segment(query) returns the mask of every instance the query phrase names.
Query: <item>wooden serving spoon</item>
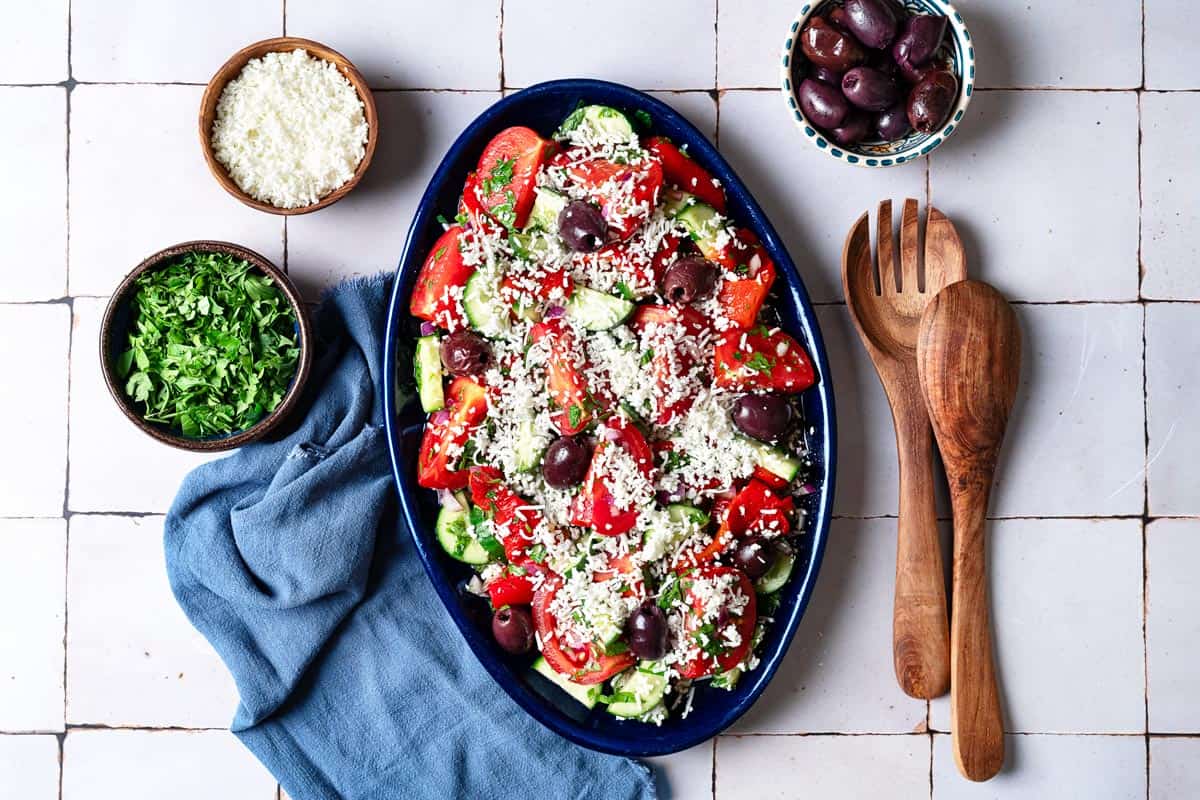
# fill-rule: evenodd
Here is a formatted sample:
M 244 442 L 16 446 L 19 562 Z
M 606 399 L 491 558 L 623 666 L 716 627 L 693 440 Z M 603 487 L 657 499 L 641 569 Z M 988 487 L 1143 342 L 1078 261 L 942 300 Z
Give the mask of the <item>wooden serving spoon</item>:
M 951 635 L 951 715 L 953 751 L 960 773 L 972 781 L 988 780 L 1000 770 L 1004 757 L 1003 724 L 994 664 L 985 567 L 985 523 L 997 458 L 1019 382 L 1020 334 L 1015 313 L 998 291 L 983 282 L 968 280 L 948 285 L 930 301 L 922 317 L 917 345 L 917 363 L 920 381 L 949 482 L 954 520 L 953 589 Z
M 933 437 L 917 374 L 916 347 L 919 322 L 928 302 L 944 285 L 966 278 L 965 255 L 952 222 L 933 206 L 928 209 L 925 235 L 924 274 L 921 282 L 917 200 L 907 199 L 904 206 L 900 231 L 899 272 L 897 276 L 891 200 L 880 202 L 877 213 L 877 258 L 872 254 L 867 212 L 858 219 L 846 239 L 842 264 L 843 282 L 849 310 L 888 397 L 894 423 L 899 464 L 899 509 L 893 629 L 893 658 L 898 683 L 907 695 L 925 700 L 943 695 L 950 684 L 949 637 L 943 566 L 938 537 L 934 488 Z

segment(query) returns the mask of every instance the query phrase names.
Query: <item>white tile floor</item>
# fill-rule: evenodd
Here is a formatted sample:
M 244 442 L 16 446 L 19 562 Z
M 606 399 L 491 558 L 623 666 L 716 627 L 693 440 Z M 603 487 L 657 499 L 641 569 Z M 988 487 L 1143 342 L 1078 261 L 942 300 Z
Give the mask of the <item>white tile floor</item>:
M 1200 557 L 1200 481 L 1196 480 L 1200 237 L 1196 204 L 1200 94 L 1195 38 L 1200 12 L 1186 0 L 1127 2 L 961 0 L 979 49 L 979 87 L 963 131 L 926 162 L 887 171 L 849 170 L 812 149 L 794 132 L 776 92 L 776 53 L 799 0 L 741 4 L 725 0 L 607 3 L 477 0 L 457 6 L 451 42 L 441 5 L 283 0 L 184 2 L 0 2 L 0 178 L 10 190 L 0 194 L 0 418 L 7 422 L 0 458 L 0 800 L 143 798 L 276 798 L 276 783 L 226 731 L 236 693 L 216 659 L 174 606 L 162 571 L 160 520 L 183 473 L 200 461 L 142 438 L 115 410 L 101 382 L 95 352 L 103 301 L 122 274 L 150 251 L 187 238 L 218 237 L 245 243 L 285 266 L 312 297 L 341 277 L 393 268 L 424 181 L 459 128 L 503 92 L 550 77 L 593 74 L 657 91 L 712 135 L 761 200 L 786 241 L 813 295 L 832 358 L 842 435 L 837 516 L 817 592 L 788 658 L 766 696 L 727 736 L 655 763 L 676 798 L 1188 798 L 1200 796 L 1200 633 L 1195 565 Z M 997 780 L 978 787 L 958 779 L 949 751 L 947 704 L 909 701 L 891 679 L 889 636 L 897 473 L 888 410 L 842 306 L 838 263 L 843 233 L 857 215 L 885 196 L 931 198 L 960 224 L 974 271 L 1016 298 L 1025 339 L 1023 386 L 993 508 L 992 594 L 1011 758 Z M 376 88 L 383 128 L 377 162 L 358 192 L 328 211 L 287 221 L 250 211 L 225 195 L 206 173 L 196 142 L 195 115 L 202 83 L 238 46 L 284 32 L 325 40 L 356 61 Z

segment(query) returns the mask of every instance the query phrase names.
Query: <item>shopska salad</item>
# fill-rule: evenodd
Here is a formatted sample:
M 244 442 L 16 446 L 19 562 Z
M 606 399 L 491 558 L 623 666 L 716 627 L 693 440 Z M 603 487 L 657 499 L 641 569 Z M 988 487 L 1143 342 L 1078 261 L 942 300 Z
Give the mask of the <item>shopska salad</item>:
M 414 361 L 419 398 L 429 415 L 418 457 L 418 483 L 441 494 L 435 533 L 448 554 L 478 570 L 468 588 L 491 601 L 495 640 L 510 653 L 541 651 L 533 667 L 590 708 L 602 702 L 613 715 L 660 724 L 678 706 L 689 712 L 694 682 L 704 679 L 728 689 L 758 662 L 754 650 L 796 559 L 787 541 L 802 529 L 806 450 L 791 396 L 814 384 L 814 371 L 804 348 L 780 328 L 767 301 L 777 269 L 754 235 L 726 218 L 721 184 L 665 137 L 639 137 L 628 117 L 611 107 L 585 106 L 570 114 L 551 140 L 526 127 L 507 128 L 490 141 L 466 182 L 455 223 L 447 223 L 420 270 L 411 298 L 410 312 L 423 321 Z

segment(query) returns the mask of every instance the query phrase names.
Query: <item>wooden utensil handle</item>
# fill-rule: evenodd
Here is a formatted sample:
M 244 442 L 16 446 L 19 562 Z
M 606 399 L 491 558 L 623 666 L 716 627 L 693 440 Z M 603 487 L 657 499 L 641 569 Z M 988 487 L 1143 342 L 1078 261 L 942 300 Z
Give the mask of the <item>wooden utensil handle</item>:
M 945 694 L 950 684 L 950 648 L 944 574 L 938 533 L 934 487 L 933 435 L 923 402 L 918 395 L 914 404 L 911 397 L 898 406 L 895 421 L 899 459 L 899 509 L 893 631 L 893 652 L 896 677 L 903 692 L 915 698 L 930 699 Z
M 953 607 L 951 634 L 951 715 L 953 750 L 960 773 L 971 781 L 983 781 L 993 777 L 1002 767 L 1004 756 L 1004 737 L 989 618 L 985 555 L 986 514 L 991 478 L 990 473 L 985 480 L 960 481 L 953 498 L 954 528 Z

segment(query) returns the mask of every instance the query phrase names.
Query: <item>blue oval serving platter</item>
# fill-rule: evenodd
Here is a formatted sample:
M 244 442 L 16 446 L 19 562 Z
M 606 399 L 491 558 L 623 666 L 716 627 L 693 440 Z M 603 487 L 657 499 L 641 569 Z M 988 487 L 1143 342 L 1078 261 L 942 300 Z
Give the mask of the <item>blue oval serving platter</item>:
M 755 232 L 779 268 L 775 302 L 785 329 L 807 347 L 816 368 L 818 383 L 799 396 L 814 465 L 811 478 L 816 490 L 805 499 L 809 502 L 794 569 L 760 648 L 761 664 L 730 691 L 699 683 L 687 718 L 676 712 L 661 727 L 617 719 L 599 706 L 589 711 L 530 669 L 533 656 L 511 656 L 492 642 L 488 605 L 462 588 L 472 572 L 440 550 L 433 531 L 438 506 L 436 493 L 419 487 L 416 480 L 417 453 L 425 417 L 415 398 L 399 391 L 395 379 L 384 379 L 388 442 L 403 515 L 436 591 L 481 664 L 525 711 L 558 734 L 591 749 L 626 756 L 653 756 L 680 751 L 713 737 L 745 713 L 766 687 L 784 657 L 811 596 L 827 539 L 833 499 L 836 444 L 833 393 L 825 349 L 809 297 L 781 240 L 748 190 L 702 133 L 669 106 L 641 92 L 619 84 L 587 79 L 566 79 L 539 84 L 508 96 L 487 109 L 462 132 L 438 166 L 415 213 L 400 261 L 390 303 L 384 355 L 384 376 L 407 376 L 411 370 L 410 354 L 418 326 L 408 313 L 408 300 L 424 257 L 442 230 L 437 216 L 453 217 L 464 181 L 491 137 L 508 126 L 525 125 L 548 136 L 565 116 L 581 104 L 606 104 L 650 122 L 650 134 L 669 136 L 723 183 L 731 219 Z

